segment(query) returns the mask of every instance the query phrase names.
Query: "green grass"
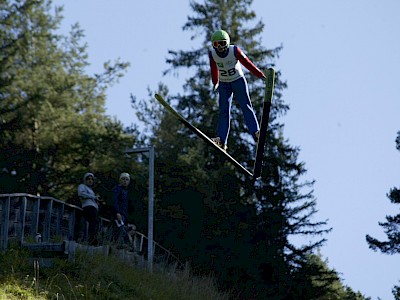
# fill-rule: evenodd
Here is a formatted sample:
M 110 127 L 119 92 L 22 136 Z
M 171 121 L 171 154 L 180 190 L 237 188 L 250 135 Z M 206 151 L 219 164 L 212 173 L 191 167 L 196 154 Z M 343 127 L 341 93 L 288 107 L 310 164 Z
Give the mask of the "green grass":
M 218 291 L 213 280 L 207 277 L 200 278 L 190 275 L 188 270 L 166 273 L 168 272 L 155 271 L 151 273 L 145 270 L 137 268 L 112 257 L 106 257 L 101 255 L 89 256 L 84 253 L 78 253 L 74 263 L 61 259 L 56 259 L 52 268 L 46 268 L 33 264 L 28 258 L 28 253 L 19 249 L 14 249 L 0 255 L 0 299 L 119 299 L 166 300 L 170 299 L 177 300 L 229 299 L 229 295 Z

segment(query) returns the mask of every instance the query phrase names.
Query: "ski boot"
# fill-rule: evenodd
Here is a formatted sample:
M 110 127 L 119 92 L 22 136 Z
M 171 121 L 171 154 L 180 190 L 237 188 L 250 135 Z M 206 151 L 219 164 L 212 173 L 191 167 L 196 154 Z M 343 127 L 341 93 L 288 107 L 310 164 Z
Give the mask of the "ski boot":
M 217 137 L 215 138 L 211 138 L 212 141 L 223 150 L 226 152 L 227 148 L 227 145 L 222 143 L 222 142 L 220 138 L 221 137 Z
M 256 143 L 258 143 L 259 138 L 260 134 L 260 131 L 256 131 L 253 135 L 253 137 Z

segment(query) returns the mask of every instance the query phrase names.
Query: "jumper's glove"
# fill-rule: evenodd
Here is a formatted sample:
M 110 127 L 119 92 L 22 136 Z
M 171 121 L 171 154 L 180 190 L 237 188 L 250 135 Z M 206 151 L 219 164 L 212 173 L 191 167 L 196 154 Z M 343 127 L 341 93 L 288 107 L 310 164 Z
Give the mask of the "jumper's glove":
M 219 84 L 218 82 L 215 86 L 214 84 L 213 91 L 215 93 L 217 93 L 218 92 Z

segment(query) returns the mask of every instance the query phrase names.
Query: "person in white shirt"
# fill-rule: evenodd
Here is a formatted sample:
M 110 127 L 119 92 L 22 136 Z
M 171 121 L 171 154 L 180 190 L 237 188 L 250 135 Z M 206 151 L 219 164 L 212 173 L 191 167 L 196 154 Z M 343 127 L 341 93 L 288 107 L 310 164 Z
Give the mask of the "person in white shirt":
M 86 173 L 83 178 L 83 183 L 78 186 L 78 196 L 80 199 L 82 204 L 83 214 L 84 217 L 89 224 L 88 229 L 88 241 L 89 245 L 98 245 L 97 235 L 98 227 L 98 209 L 99 211 L 98 201 L 100 200 L 99 196 L 95 194 L 92 188 L 94 184 L 94 177 L 93 173 Z
M 212 36 L 211 40 L 212 44 L 212 48 L 209 52 L 209 58 L 212 82 L 214 86 L 214 91 L 218 91 L 219 97 L 219 105 L 218 126 L 217 131 L 219 136 L 211 139 L 219 146 L 226 151 L 227 143 L 230 127 L 230 112 L 232 100 L 234 95 L 240 106 L 244 116 L 245 122 L 252 137 L 257 142 L 259 135 L 259 125 L 250 99 L 248 85 L 242 67 L 242 65 L 249 70 L 252 74 L 261 79 L 265 80 L 266 77 L 262 71 L 258 68 L 253 63 L 238 46 L 230 44 L 230 38 L 227 32 L 223 30 L 217 30 Z

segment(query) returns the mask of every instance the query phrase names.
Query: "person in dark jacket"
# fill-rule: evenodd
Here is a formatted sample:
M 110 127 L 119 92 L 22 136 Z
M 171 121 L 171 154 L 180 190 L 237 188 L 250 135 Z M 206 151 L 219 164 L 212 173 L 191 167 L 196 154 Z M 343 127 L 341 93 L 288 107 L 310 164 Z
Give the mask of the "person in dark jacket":
M 127 224 L 128 216 L 128 188 L 130 181 L 130 175 L 127 173 L 121 173 L 119 180 L 119 184 L 113 188 L 113 193 L 114 215 L 115 220 L 119 223 Z
M 129 242 L 129 238 L 126 230 L 128 225 L 128 188 L 130 181 L 130 177 L 129 173 L 120 173 L 119 184 L 113 188 L 113 205 L 114 213 L 113 215 L 115 223 L 114 239 L 120 243 Z

